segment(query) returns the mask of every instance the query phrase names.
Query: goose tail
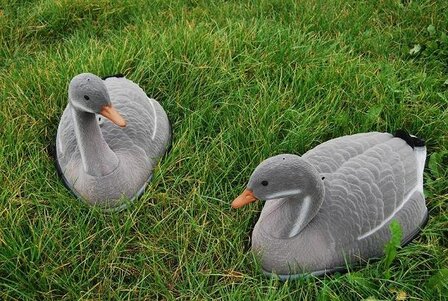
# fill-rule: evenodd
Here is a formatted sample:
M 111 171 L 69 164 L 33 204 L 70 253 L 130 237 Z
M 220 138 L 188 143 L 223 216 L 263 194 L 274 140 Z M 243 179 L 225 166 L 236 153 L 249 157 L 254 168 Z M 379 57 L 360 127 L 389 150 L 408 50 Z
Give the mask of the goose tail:
M 394 137 L 396 137 L 404 140 L 407 144 L 413 148 L 420 147 L 424 147 L 425 145 L 425 141 L 422 139 L 415 136 L 409 134 L 407 131 L 400 129 L 395 132 Z
M 411 135 L 404 130 L 397 130 L 394 136 L 403 139 L 409 145 L 414 149 L 414 153 L 416 158 L 417 179 L 417 190 L 423 193 L 423 174 L 425 165 L 426 157 L 426 149 L 424 140 L 415 136 Z
M 102 80 L 106 80 L 108 78 L 113 78 L 111 77 L 120 78 L 124 77 L 124 75 L 120 73 L 112 75 L 109 75 L 102 77 Z

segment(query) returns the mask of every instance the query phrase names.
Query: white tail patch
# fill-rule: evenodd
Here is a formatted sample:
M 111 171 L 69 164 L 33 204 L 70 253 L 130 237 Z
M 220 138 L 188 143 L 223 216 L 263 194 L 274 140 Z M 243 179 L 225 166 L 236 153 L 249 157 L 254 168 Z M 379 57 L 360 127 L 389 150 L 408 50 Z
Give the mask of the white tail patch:
M 418 183 L 417 186 L 417 190 L 423 193 L 423 174 L 425 165 L 426 157 L 426 147 L 416 147 L 414 150 L 417 162 L 417 179 Z

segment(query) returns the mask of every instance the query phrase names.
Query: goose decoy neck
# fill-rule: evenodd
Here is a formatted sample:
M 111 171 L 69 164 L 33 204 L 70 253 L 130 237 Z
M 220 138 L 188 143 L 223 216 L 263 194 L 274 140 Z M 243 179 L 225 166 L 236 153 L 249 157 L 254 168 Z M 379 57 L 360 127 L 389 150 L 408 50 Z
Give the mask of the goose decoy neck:
M 119 161 L 115 153 L 110 148 L 103 136 L 96 117 L 96 114 L 82 111 L 71 106 L 72 115 L 73 119 L 76 138 L 82 161 L 84 172 L 93 176 L 104 176 L 115 170 L 119 166 Z
M 280 212 L 289 215 L 282 220 L 289 221 L 285 228 L 289 227 L 287 236 L 294 235 L 298 233 L 312 220 L 319 210 L 323 202 L 324 196 L 324 186 L 323 181 L 318 171 L 309 162 L 296 155 L 282 154 L 267 159 L 261 163 L 255 170 L 251 176 L 246 190 L 232 202 L 232 208 L 238 208 L 243 206 L 258 199 L 269 201 L 281 201 L 284 205 L 278 207 L 279 219 L 282 219 Z M 295 216 L 293 225 L 290 224 L 291 214 Z
M 121 127 L 126 127 L 126 122 L 121 116 L 113 107 L 104 81 L 96 75 L 89 73 L 83 73 L 74 77 L 69 84 L 69 104 L 72 114 L 76 138 L 82 161 L 84 172 L 93 176 L 104 176 L 110 173 L 118 167 L 119 161 L 117 157 L 106 142 L 103 136 L 95 114 L 100 114 L 107 118 L 114 123 Z
M 320 210 L 324 199 L 324 187 L 323 180 L 313 166 L 302 166 L 303 175 L 306 179 L 301 187 L 304 187 L 297 193 L 286 196 L 279 202 L 283 202 L 283 206 L 280 206 L 272 212 L 272 218 L 277 220 L 274 227 L 269 221 L 265 227 L 270 225 L 270 231 L 271 235 L 282 239 L 286 239 L 294 237 L 300 233 L 310 223 Z

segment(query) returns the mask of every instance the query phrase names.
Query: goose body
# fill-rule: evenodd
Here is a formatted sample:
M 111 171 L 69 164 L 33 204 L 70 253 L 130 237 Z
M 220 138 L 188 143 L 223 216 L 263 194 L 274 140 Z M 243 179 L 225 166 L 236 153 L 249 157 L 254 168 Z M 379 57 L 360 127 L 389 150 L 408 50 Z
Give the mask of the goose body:
M 347 264 L 356 263 L 381 256 L 390 237 L 389 225 L 394 219 L 399 222 L 403 231 L 403 244 L 409 242 L 418 232 L 420 227 L 426 222 L 427 212 L 423 191 L 423 172 L 426 155 L 426 149 L 420 139 L 402 133 L 396 137 L 387 133 L 371 132 L 342 137 L 325 142 L 299 157 L 295 155 L 280 155 L 267 159 L 258 166 L 251 177 L 246 191 L 234 201 L 233 207 L 237 207 L 257 199 L 267 200 L 252 234 L 252 249 L 260 255 L 263 269 L 267 274 L 275 273 L 283 279 L 298 276 L 304 273 L 318 275 L 343 269 Z
M 150 99 L 138 85 L 123 77 L 109 77 L 104 80 L 92 74 L 85 73 L 75 77 L 70 84 L 69 91 L 69 103 L 64 111 L 58 128 L 56 142 L 57 163 L 66 184 L 76 195 L 89 203 L 107 208 L 123 207 L 123 200 L 133 199 L 142 193 L 158 161 L 165 152 L 170 142 L 171 136 L 170 126 L 166 113 L 157 101 Z

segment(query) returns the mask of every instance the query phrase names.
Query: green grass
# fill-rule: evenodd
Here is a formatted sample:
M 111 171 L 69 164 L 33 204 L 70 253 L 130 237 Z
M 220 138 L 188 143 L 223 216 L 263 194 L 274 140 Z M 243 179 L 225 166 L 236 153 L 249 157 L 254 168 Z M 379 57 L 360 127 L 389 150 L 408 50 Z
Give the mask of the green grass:
M 35 300 L 110 299 L 122 300 L 141 299 L 305 300 L 394 300 L 405 294 L 409 300 L 447 300 L 448 254 L 448 86 L 443 84 L 448 78 L 448 2 L 420 0 L 347 1 L 343 0 L 261 1 L 95 1 L 79 0 L 39 1 L 1 0 L 0 9 L 0 299 Z M 282 152 L 299 154 L 331 138 L 364 131 L 392 131 L 403 128 L 426 139 L 430 158 L 425 175 L 429 223 L 417 240 L 398 251 L 390 266 L 383 260 L 349 272 L 322 278 L 310 278 L 283 283 L 262 276 L 256 260 L 248 251 L 251 230 L 262 207 L 261 203 L 236 211 L 230 209 L 230 202 L 244 187 L 254 167 L 263 159 Z M 149 95 L 160 101 L 168 113 L 174 132 L 173 148 L 157 169 L 152 183 L 140 200 L 122 213 L 106 214 L 75 199 L 58 178 L 51 153 L 60 116 L 67 102 L 67 84 L 74 75 L 88 71 L 101 76 L 121 72 L 142 86 Z M 417 44 L 423 47 L 416 55 L 410 55 L 408 51 Z

